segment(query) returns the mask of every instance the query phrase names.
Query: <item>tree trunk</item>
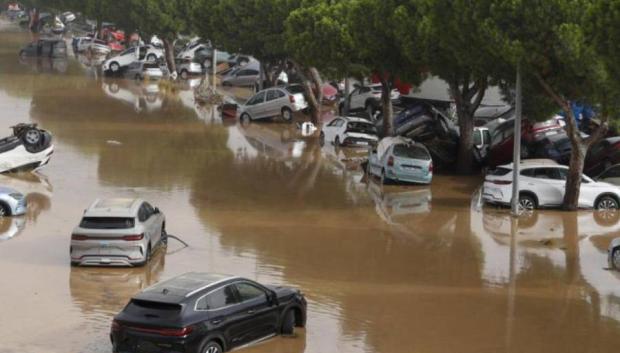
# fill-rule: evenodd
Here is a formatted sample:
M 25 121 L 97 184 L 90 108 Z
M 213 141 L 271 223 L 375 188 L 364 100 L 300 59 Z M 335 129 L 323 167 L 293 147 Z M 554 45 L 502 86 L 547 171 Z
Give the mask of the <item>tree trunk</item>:
M 457 104 L 457 109 L 459 133 L 460 134 L 457 156 L 457 171 L 459 174 L 468 175 L 472 173 L 473 169 L 473 131 L 474 127 L 473 118 L 466 109 L 459 108 Z
M 344 81 L 345 83 L 345 89 L 344 94 L 345 96 L 343 108 L 343 112 L 338 112 L 344 116 L 348 116 L 350 109 L 350 92 L 349 85 L 350 81 L 348 75 L 347 76 Z
M 311 112 L 311 119 L 312 123 L 318 127 L 321 122 L 321 114 L 320 110 L 322 102 L 322 89 L 323 83 L 319 71 L 314 67 L 310 67 L 308 70 L 308 75 L 312 84 L 310 87 L 312 88 L 310 92 L 309 96 L 311 96 L 310 100 Z
M 569 211 L 577 210 L 580 191 L 580 187 L 582 178 L 582 174 L 584 166 L 585 156 L 587 150 L 587 146 L 579 141 L 577 144 L 571 142 L 572 148 L 571 156 L 570 160 L 568 177 L 566 181 L 566 186 L 563 204 L 563 209 Z
M 391 98 L 391 87 L 390 82 L 386 79 L 382 77 L 381 79 L 382 89 L 381 99 L 382 101 L 383 125 L 383 136 L 394 136 L 393 108 Z
M 163 41 L 164 45 L 165 55 L 167 66 L 170 73 L 170 75 L 172 75 L 176 74 L 176 65 L 174 57 L 174 49 L 172 44 L 169 40 L 168 38 L 164 38 Z

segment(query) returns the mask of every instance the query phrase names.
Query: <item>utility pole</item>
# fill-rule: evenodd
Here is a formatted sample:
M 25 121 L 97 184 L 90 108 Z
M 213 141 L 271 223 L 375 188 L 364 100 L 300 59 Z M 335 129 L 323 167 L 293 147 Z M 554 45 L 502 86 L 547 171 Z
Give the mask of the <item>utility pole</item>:
M 521 157 L 520 153 L 521 149 L 521 131 L 522 109 L 521 65 L 519 61 L 517 65 L 516 90 L 515 112 L 513 158 L 513 178 L 512 183 L 513 187 L 512 191 L 511 208 L 511 215 L 518 218 L 519 212 L 519 185 L 520 163 Z

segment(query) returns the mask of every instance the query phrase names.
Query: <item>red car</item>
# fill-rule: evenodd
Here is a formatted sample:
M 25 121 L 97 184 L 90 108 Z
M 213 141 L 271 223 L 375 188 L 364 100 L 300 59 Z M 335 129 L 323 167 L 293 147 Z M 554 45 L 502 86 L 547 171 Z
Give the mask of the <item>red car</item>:
M 584 169 L 584 173 L 589 176 L 594 177 L 599 175 L 607 169 L 616 164 L 620 163 L 620 137 L 611 137 L 602 140 L 593 146 L 589 151 L 586 157 Z
M 500 124 L 492 133 L 491 145 L 488 156 L 488 166 L 494 167 L 512 162 L 513 156 L 514 136 L 514 119 L 510 119 Z M 546 137 L 558 134 L 563 133 L 563 127 L 554 119 L 541 122 L 530 123 L 527 119 L 522 121 L 522 144 L 521 155 L 523 159 L 529 158 L 530 152 L 529 147 L 535 142 L 540 141 Z

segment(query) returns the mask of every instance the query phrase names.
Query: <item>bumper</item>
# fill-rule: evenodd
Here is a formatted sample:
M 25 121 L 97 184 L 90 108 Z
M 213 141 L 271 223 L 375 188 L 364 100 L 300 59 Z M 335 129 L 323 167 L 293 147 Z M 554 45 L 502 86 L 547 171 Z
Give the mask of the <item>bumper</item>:
M 194 339 L 190 337 L 183 338 L 163 337 L 151 334 L 143 334 L 123 329 L 123 330 L 111 333 L 110 338 L 113 348 L 113 352 L 120 353 L 194 353 L 198 351 L 201 337 Z
M 122 243 L 92 240 L 80 241 L 73 240 L 71 243 L 70 252 L 71 262 L 83 266 L 132 266 L 141 265 L 146 259 L 146 248 L 144 244 L 137 242 L 128 242 L 122 241 Z
M 421 184 L 431 184 L 433 173 L 422 174 L 418 173 L 412 174 L 414 173 L 408 173 L 398 170 L 388 168 L 386 171 L 386 176 L 390 179 L 395 181 L 412 183 Z
M 347 137 L 343 140 L 342 144 L 346 146 L 357 147 L 363 147 L 372 146 L 377 144 L 377 141 L 373 139 L 362 138 L 356 137 Z
M 501 189 L 488 187 L 484 187 L 482 191 L 482 200 L 487 203 L 502 205 L 506 205 L 510 204 L 510 195 L 504 193 Z

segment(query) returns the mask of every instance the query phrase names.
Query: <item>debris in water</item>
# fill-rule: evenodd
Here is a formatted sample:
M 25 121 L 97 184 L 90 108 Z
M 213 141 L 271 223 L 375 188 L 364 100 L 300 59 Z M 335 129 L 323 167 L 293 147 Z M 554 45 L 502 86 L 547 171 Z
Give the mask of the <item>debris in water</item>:
M 107 142 L 106 140 L 107 144 L 112 145 L 121 145 L 123 144 L 119 141 L 115 140 L 107 140 Z

